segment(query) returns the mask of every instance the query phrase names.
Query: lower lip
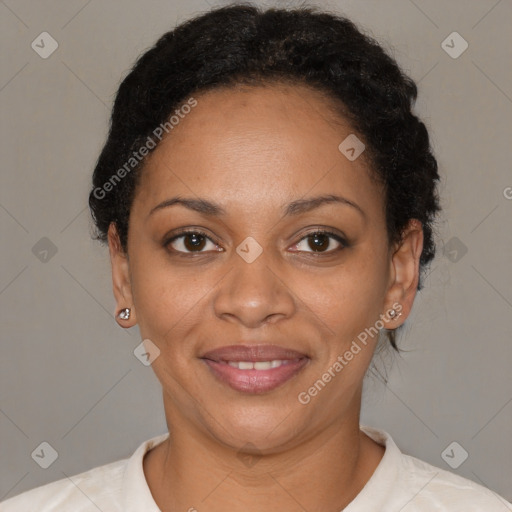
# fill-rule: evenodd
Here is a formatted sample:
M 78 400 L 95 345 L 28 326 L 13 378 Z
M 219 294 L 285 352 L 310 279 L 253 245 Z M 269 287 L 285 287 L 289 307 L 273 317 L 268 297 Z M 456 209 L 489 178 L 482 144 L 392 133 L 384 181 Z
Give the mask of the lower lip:
M 220 362 L 204 359 L 203 360 L 211 370 L 215 377 L 227 384 L 232 388 L 238 391 L 249 393 L 262 393 L 271 391 L 283 384 L 301 371 L 310 359 L 306 358 L 292 360 L 276 368 L 272 368 L 267 370 L 241 370 L 231 366 L 225 362 Z

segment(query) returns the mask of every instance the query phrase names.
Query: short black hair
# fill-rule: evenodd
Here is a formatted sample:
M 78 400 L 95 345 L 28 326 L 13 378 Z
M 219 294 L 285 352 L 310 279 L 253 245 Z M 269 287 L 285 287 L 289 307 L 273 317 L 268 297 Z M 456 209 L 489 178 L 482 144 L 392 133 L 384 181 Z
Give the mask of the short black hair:
M 183 23 L 161 36 L 154 46 L 140 56 L 119 87 L 112 111 L 109 134 L 96 164 L 89 204 L 96 227 L 95 237 L 105 243 L 110 223 L 115 223 L 123 251 L 127 250 L 129 215 L 140 173 L 147 156 L 141 157 L 138 151 L 153 136 L 156 127 L 165 125 L 178 107 L 195 95 L 217 88 L 242 84 L 264 85 L 279 82 L 308 85 L 324 93 L 340 106 L 366 147 L 365 154 L 371 163 L 370 171 L 384 186 L 388 237 L 391 243 L 399 241 L 410 219 L 418 219 L 423 225 L 424 243 L 420 264 L 422 271 L 435 255 L 433 228 L 436 212 L 440 209 L 437 191 L 438 173 L 436 160 L 431 150 L 428 133 L 424 124 L 412 111 L 417 95 L 417 86 L 375 39 L 364 33 L 349 19 L 311 6 L 288 9 L 273 8 L 265 9 L 251 5 L 237 4 L 210 10 Z M 395 331 L 388 331 L 389 342 L 396 350 Z

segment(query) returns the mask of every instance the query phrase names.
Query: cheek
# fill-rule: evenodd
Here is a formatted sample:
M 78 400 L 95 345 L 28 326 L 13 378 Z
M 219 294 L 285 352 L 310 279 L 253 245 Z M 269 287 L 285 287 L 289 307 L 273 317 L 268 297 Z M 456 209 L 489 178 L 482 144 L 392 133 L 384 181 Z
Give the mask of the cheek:
M 201 314 L 209 295 L 214 286 L 214 281 L 207 274 L 194 272 L 191 267 L 185 271 L 171 266 L 163 257 L 142 253 L 131 260 L 132 290 L 141 335 L 161 344 L 185 335 L 192 326 L 200 324 Z
M 303 300 L 325 325 L 334 333 L 341 344 L 345 345 L 365 329 L 375 324 L 381 314 L 386 291 L 387 275 L 387 268 L 384 255 L 364 254 L 362 250 L 359 255 L 347 259 L 347 265 L 342 265 L 330 274 L 322 278 L 303 281 Z

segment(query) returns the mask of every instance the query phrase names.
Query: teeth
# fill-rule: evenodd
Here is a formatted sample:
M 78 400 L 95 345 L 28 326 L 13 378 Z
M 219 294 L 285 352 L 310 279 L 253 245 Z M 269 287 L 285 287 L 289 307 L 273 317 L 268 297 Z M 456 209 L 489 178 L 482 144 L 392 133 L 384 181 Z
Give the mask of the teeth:
M 263 362 L 255 362 L 254 365 L 254 369 L 259 370 L 266 370 L 272 368 L 272 361 L 268 361 Z
M 282 360 L 273 360 L 271 361 L 251 362 L 239 361 L 241 362 L 229 361 L 228 364 L 233 367 L 242 370 L 249 370 L 253 369 L 258 370 L 266 370 L 279 367 L 284 363 Z

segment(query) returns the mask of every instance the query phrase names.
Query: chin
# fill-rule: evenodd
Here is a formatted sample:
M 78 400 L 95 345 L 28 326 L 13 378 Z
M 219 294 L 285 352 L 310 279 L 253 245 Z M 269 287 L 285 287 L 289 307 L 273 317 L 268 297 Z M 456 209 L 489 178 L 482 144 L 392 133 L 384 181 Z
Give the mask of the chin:
M 252 445 L 259 451 L 272 452 L 298 439 L 298 432 L 302 430 L 297 423 L 297 418 L 292 415 L 287 407 L 275 403 L 270 405 L 255 407 L 248 406 L 236 408 L 218 410 L 218 417 L 222 419 L 221 424 L 211 420 L 211 416 L 206 418 L 209 425 L 208 429 L 218 441 L 237 450 L 247 445 L 249 452 Z

